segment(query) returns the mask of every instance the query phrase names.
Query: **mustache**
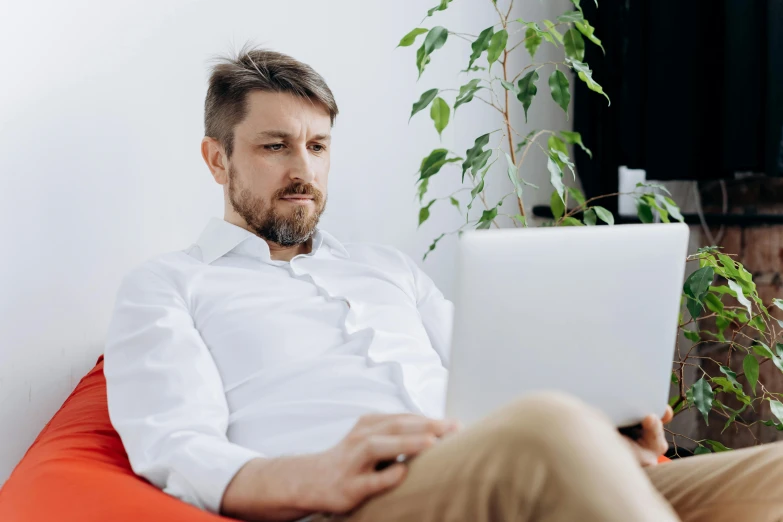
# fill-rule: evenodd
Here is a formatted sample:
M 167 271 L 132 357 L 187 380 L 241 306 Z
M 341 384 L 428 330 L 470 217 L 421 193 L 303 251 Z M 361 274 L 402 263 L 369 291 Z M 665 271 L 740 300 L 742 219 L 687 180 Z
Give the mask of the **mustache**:
M 303 195 L 312 196 L 315 201 L 319 202 L 323 200 L 323 196 L 322 192 L 310 184 L 301 184 L 293 183 L 286 187 L 278 190 L 275 194 L 276 198 L 280 198 L 288 196 Z

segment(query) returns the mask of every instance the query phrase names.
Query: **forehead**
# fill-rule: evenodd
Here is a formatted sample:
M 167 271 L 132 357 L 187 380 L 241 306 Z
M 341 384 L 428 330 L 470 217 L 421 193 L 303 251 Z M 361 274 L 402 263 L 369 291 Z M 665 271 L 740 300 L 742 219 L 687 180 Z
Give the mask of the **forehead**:
M 282 131 L 295 135 L 304 134 L 328 134 L 331 128 L 331 120 L 328 110 L 321 104 L 286 93 L 253 91 L 247 94 L 247 111 L 244 119 L 237 126 L 236 130 L 242 133 L 257 133 L 271 130 Z

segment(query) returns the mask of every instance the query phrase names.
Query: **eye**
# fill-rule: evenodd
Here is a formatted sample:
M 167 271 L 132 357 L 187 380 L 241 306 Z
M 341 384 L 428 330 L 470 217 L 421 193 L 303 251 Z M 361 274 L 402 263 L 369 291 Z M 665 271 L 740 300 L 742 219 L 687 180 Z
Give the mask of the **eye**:
M 325 150 L 325 146 L 324 146 L 320 144 L 316 144 L 312 145 L 314 152 L 322 152 Z
M 275 144 L 265 145 L 264 147 L 265 149 L 273 151 L 277 151 L 281 150 L 284 146 L 283 144 Z

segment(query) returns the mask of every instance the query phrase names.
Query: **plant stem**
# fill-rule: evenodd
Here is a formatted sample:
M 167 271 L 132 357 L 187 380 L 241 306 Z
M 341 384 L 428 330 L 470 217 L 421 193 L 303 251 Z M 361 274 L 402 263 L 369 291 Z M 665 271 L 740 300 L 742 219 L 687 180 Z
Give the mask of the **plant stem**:
M 516 155 L 513 144 L 512 130 L 509 113 L 509 93 L 508 89 L 504 89 L 505 93 L 505 99 L 504 116 L 507 130 L 507 134 L 509 146 L 509 151 L 513 165 L 517 166 L 516 159 Z M 503 77 L 504 81 L 507 81 L 507 65 L 509 51 L 504 50 L 503 71 Z M 527 220 L 524 205 L 522 198 L 518 196 L 517 198 L 518 208 L 521 216 Z

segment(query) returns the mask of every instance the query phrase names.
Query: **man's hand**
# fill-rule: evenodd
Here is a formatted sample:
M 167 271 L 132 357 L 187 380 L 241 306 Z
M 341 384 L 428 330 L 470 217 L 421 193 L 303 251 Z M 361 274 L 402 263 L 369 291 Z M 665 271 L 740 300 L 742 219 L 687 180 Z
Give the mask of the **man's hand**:
M 626 439 L 641 465 L 645 467 L 658 464 L 658 457 L 664 454 L 668 448 L 668 444 L 665 437 L 664 426 L 672 420 L 674 413 L 668 405 L 662 419 L 655 415 L 649 415 L 642 420 L 642 433 L 640 438 L 636 440 Z
M 235 476 L 224 493 L 221 510 L 222 514 L 246 520 L 294 520 L 311 513 L 322 512 L 341 514 L 349 512 L 371 497 L 393 488 L 402 482 L 406 475 L 407 465 L 395 461 L 401 454 L 410 459 L 435 444 L 438 439 L 457 430 L 460 424 L 452 421 L 437 420 L 410 414 L 393 415 L 370 415 L 362 417 L 347 436 L 334 447 L 321 453 L 271 459 L 255 459 L 246 464 Z M 375 467 L 383 462 L 392 464 L 380 470 Z
M 403 481 L 407 470 L 406 464 L 395 462 L 400 454 L 409 459 L 429 448 L 440 438 L 458 429 L 458 424 L 451 421 L 436 420 L 416 415 L 401 414 L 397 415 L 370 415 L 362 417 L 352 430 L 337 446 L 313 457 L 311 474 L 303 479 L 301 491 L 302 507 L 309 510 L 336 513 L 345 513 L 353 509 L 367 499 L 395 487 Z M 391 465 L 377 472 L 376 465 L 393 460 Z

